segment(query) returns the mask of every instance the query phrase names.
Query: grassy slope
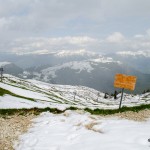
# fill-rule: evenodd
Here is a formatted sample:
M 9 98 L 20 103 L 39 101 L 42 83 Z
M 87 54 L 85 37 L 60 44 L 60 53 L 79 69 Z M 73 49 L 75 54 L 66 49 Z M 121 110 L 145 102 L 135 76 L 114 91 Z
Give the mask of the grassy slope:
M 7 90 L 0 87 L 0 96 L 4 96 L 6 94 L 16 97 L 25 99 L 33 101 L 36 101 L 32 98 L 30 98 L 18 95 L 11 92 Z
M 22 80 L 20 79 L 19 81 L 15 81 L 11 79 L 8 78 L 8 77 L 4 77 L 10 82 L 5 82 L 5 84 L 19 88 L 32 91 L 35 92 L 37 92 L 47 95 L 47 97 L 51 100 L 57 101 L 55 102 L 58 103 L 62 103 L 66 102 L 68 104 L 74 104 L 74 102 L 70 102 L 66 99 L 59 96 L 49 91 L 50 92 L 45 91 L 37 86 L 35 85 L 30 84 L 29 82 L 27 81 Z M 28 99 L 27 97 L 24 99 Z M 62 100 L 65 102 L 60 101 Z M 31 100 L 30 97 L 29 100 Z M 32 100 L 34 100 L 33 98 Z M 30 85 L 30 88 L 29 86 Z

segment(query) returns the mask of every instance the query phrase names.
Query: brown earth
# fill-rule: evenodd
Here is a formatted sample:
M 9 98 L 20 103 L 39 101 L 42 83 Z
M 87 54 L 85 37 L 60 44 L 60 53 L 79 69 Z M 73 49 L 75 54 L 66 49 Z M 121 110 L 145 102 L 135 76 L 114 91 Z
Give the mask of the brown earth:
M 150 118 L 150 109 L 144 109 L 146 110 L 142 110 L 138 112 L 129 111 L 120 113 L 118 113 L 110 116 L 118 116 L 118 117 L 130 120 L 139 121 L 146 121 L 146 119 Z M 109 115 L 108 116 L 109 118 Z
M 31 121 L 35 116 L 32 114 L 23 116 L 19 115 L 16 115 L 8 116 L 4 118 L 5 117 L 0 117 L 0 150 L 13 150 L 13 146 L 15 141 L 18 139 L 19 135 L 20 135 L 26 132 L 28 128 L 29 128 L 31 124 Z

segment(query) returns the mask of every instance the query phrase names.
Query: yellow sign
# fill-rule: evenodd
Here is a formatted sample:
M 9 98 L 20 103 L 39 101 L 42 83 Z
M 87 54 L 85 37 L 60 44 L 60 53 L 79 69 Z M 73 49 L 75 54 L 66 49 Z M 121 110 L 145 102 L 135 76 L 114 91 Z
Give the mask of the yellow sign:
M 137 79 L 136 76 L 130 76 L 123 74 L 116 74 L 114 83 L 114 87 L 119 88 L 126 88 L 124 89 L 134 90 L 135 89 L 136 79 Z

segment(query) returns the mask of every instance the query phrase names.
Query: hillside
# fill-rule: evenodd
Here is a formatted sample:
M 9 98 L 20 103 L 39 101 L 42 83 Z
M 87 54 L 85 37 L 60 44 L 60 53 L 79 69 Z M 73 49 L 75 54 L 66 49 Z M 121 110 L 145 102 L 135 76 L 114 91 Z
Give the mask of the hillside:
M 4 77 L 3 83 L 0 83 L 0 108 L 31 108 L 35 107 L 42 108 L 48 107 L 62 109 L 62 110 L 71 106 L 79 108 L 88 108 L 95 109 L 93 108 L 106 109 L 113 109 L 118 108 L 119 103 L 120 99 L 120 94 L 118 95 L 118 99 L 114 101 L 113 97 L 110 96 L 106 99 L 104 99 L 104 93 L 101 92 L 87 87 L 79 86 L 62 85 L 50 84 L 34 80 L 25 80 L 9 75 L 5 75 L 5 79 Z M 147 94 L 139 95 L 134 95 L 124 94 L 124 97 L 122 105 L 125 106 L 137 106 L 143 104 L 149 104 L 150 102 L 150 93 L 145 93 Z
M 117 98 L 119 99 L 115 100 L 110 96 L 106 99 L 104 99 L 104 93 L 87 87 L 81 86 L 59 85 L 46 83 L 35 80 L 26 80 L 18 78 L 14 76 L 5 74 L 4 76 L 3 83 L 0 82 L 0 105 L 1 115 L 0 119 L 1 123 L 0 130 L 0 134 L 3 135 L 1 146 L 2 149 L 19 150 L 24 150 L 32 148 L 37 149 L 52 149 L 56 150 L 60 149 L 83 149 L 83 142 L 84 146 L 87 150 L 97 149 L 97 147 L 104 149 L 111 149 L 122 148 L 122 146 L 127 149 L 133 149 L 138 146 L 139 150 L 145 149 L 148 150 L 149 146 L 147 141 L 149 133 L 149 117 L 150 111 L 144 107 L 150 105 L 150 93 L 139 95 L 134 95 L 124 94 L 122 106 L 129 106 L 120 110 L 127 110 L 124 112 L 116 111 L 118 108 L 120 100 L 120 93 Z M 104 115 L 106 111 L 107 117 L 98 115 L 91 115 L 88 111 L 94 114 L 99 114 L 99 112 Z M 71 107 L 77 109 L 76 111 L 68 110 L 67 109 L 71 109 Z M 129 136 L 131 142 L 127 144 Z M 138 108 L 143 108 L 138 113 Z M 135 108 L 131 106 L 140 106 Z M 134 122 L 136 121 L 145 121 L 143 122 Z M 120 142 L 116 147 L 116 143 Z M 115 113 L 113 116 L 111 112 Z M 109 142 L 113 144 L 107 144 Z M 120 119 L 125 118 L 127 119 Z

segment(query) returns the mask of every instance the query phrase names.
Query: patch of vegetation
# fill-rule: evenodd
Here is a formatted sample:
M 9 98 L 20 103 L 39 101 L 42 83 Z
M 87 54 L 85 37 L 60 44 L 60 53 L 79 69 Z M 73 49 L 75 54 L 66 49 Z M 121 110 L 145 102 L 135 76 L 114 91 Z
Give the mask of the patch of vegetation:
M 0 116 L 4 117 L 10 115 L 24 115 L 24 116 L 28 114 L 31 114 L 38 115 L 43 112 L 47 112 L 47 111 L 55 114 L 59 114 L 64 112 L 66 110 L 63 111 L 56 108 L 52 108 L 46 107 L 48 108 L 38 108 L 24 109 L 26 108 L 20 109 L 0 109 Z
M 0 96 L 2 96 L 6 94 L 10 94 L 10 91 L 0 88 Z
M 72 107 L 70 107 L 65 110 L 78 110 L 78 108 L 76 107 L 70 106 Z
M 5 84 L 15 87 L 27 90 L 34 91 L 36 91 L 25 87 L 24 86 L 24 85 L 19 84 L 21 85 L 16 85 L 8 83 L 5 82 Z
M 18 95 L 11 92 L 0 87 L 0 96 L 4 96 L 6 94 L 16 97 L 25 99 L 33 101 L 36 101 L 32 98 L 30 98 Z
M 150 104 L 147 104 L 143 105 L 131 107 L 129 107 L 123 106 L 122 108 L 118 109 L 98 109 L 98 108 L 93 110 L 88 108 L 85 108 L 84 110 L 91 113 L 91 114 L 98 115 L 102 114 L 103 115 L 109 115 L 122 112 L 130 111 L 137 112 L 141 110 L 148 109 L 150 109 Z
M 82 110 L 76 107 L 72 107 L 72 106 L 64 110 L 60 110 L 56 108 L 49 108 L 51 107 L 43 108 L 38 108 L 24 109 L 26 108 L 20 109 L 0 109 L 0 116 L 5 117 L 9 115 L 15 115 L 13 114 L 20 115 L 26 115 L 31 114 L 38 115 L 43 112 L 47 112 L 47 111 L 55 114 L 59 114 L 65 112 L 67 110 Z M 142 105 L 133 107 L 123 107 L 120 109 L 94 109 L 94 110 L 87 108 L 84 109 L 84 111 L 86 111 L 92 114 L 97 115 L 109 115 L 113 114 L 118 113 L 129 111 L 137 112 L 141 110 L 148 109 L 150 109 L 150 104 L 146 105 Z
M 146 89 L 148 90 L 144 90 L 142 93 L 142 94 L 149 93 L 150 91 L 150 89 Z

